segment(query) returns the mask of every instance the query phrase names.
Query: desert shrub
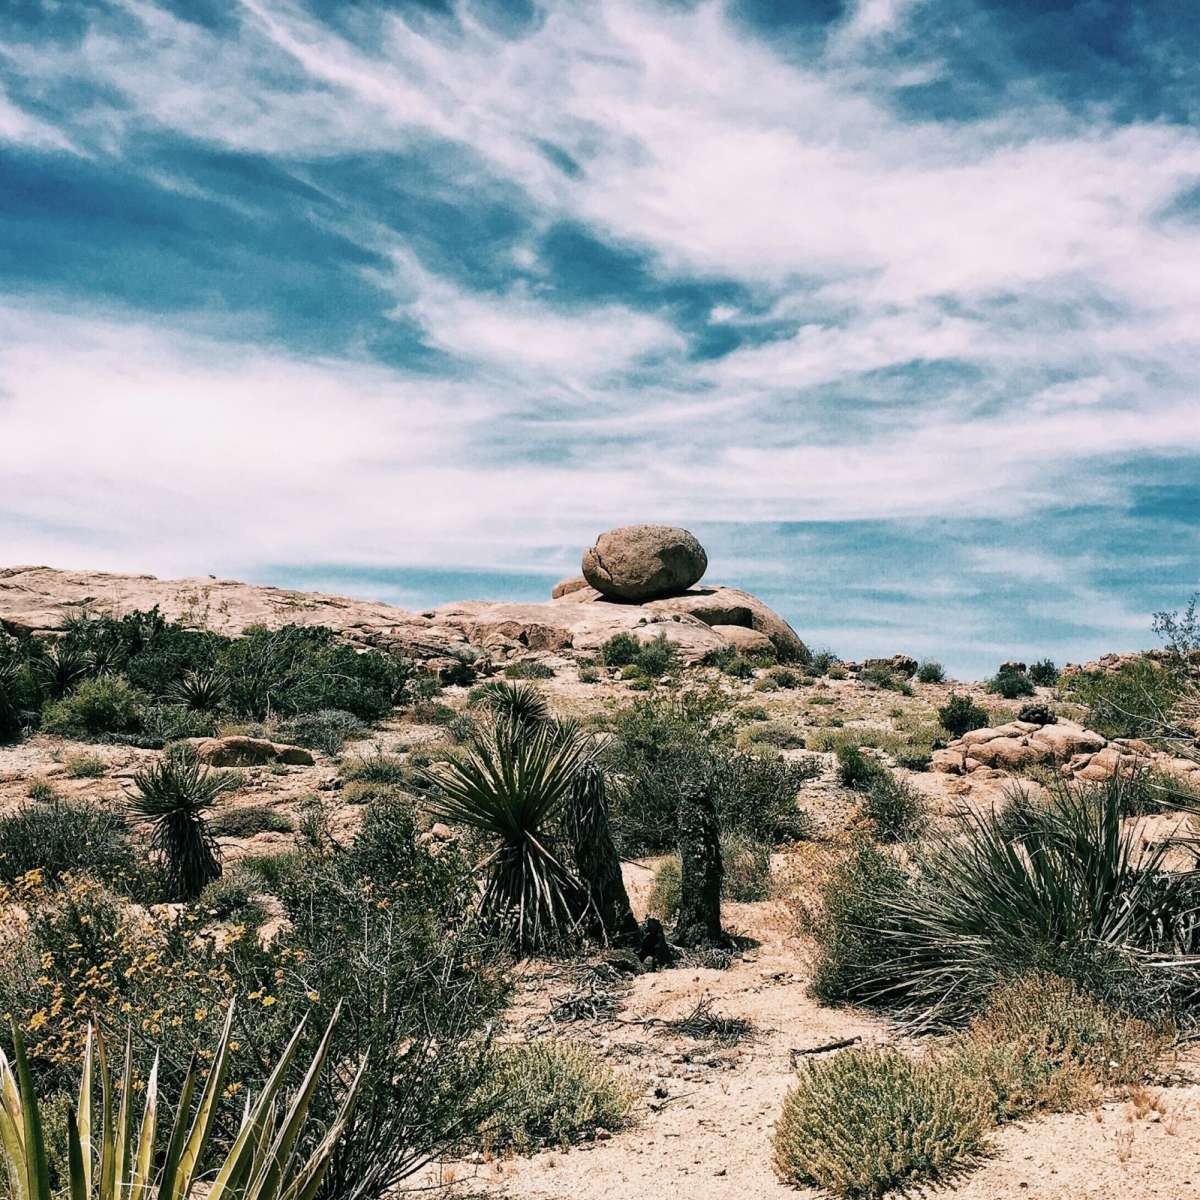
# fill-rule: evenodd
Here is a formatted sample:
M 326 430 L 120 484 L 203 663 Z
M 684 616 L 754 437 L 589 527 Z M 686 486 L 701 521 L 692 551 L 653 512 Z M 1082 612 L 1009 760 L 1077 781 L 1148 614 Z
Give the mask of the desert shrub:
M 578 679 L 580 683 L 589 684 L 599 683 L 601 676 L 599 670 L 593 666 L 587 666 L 578 668 Z
M 37 777 L 30 780 L 27 786 L 26 793 L 28 799 L 37 802 L 46 802 L 55 799 L 57 792 L 50 780 L 43 777 Z
M 400 786 L 406 782 L 411 772 L 409 765 L 397 755 L 386 754 L 381 748 L 377 748 L 373 754 L 356 758 L 344 763 L 341 769 L 342 777 L 348 781 Z
M 510 1149 L 525 1154 L 544 1147 L 564 1147 L 593 1138 L 599 1130 L 614 1132 L 627 1124 L 639 1091 L 634 1084 L 605 1065 L 593 1052 L 580 1044 L 551 1040 L 496 1047 L 492 1053 L 485 1091 L 495 1110 L 483 1127 L 483 1137 L 488 1150 Z
M 492 681 L 473 689 L 470 698 L 471 704 L 481 707 L 496 718 L 531 730 L 551 722 L 551 709 L 542 693 L 535 687 L 529 684 Z
M 813 939 L 816 949 L 811 993 L 824 1003 L 863 1002 L 871 997 L 882 967 L 891 957 L 886 921 L 897 897 L 911 886 L 908 875 L 885 850 L 865 838 L 858 841 L 828 869 L 818 883 L 816 901 L 800 910 L 801 929 Z
M 611 668 L 626 666 L 636 662 L 641 649 L 638 639 L 629 633 L 617 633 L 602 644 L 599 649 L 599 656 L 604 665 Z
M 1180 696 L 1181 684 L 1177 674 L 1146 656 L 1123 663 L 1114 671 L 1099 670 L 1073 673 L 1063 684 L 1069 698 L 1087 707 L 1086 725 L 1107 737 L 1152 737 L 1170 722 L 1170 713 Z
M 951 1060 L 988 1098 L 993 1120 L 1005 1123 L 1038 1112 L 1070 1111 L 1091 1105 L 1111 1087 L 1151 1082 L 1175 1035 L 1171 1023 L 1143 1021 L 1097 1000 L 1067 980 L 1034 973 L 996 989 L 986 1007 L 946 1049 Z
M 677 666 L 679 659 L 678 648 L 664 633 L 660 633 L 652 639 L 642 644 L 636 661 L 646 675 L 655 678 L 662 676 Z
M 680 859 L 675 853 L 663 859 L 655 871 L 652 885 L 647 904 L 649 914 L 668 924 L 674 920 L 679 908 L 682 880 Z
M 105 775 L 107 770 L 107 765 L 103 759 L 95 755 L 84 753 L 77 753 L 67 757 L 64 764 L 67 774 L 72 778 L 99 778 Z
M 895 691 L 902 694 L 911 696 L 913 692 L 909 682 L 882 665 L 876 665 L 864 669 L 859 676 L 861 680 L 886 690 Z
M 36 722 L 38 709 L 41 703 L 40 689 L 34 680 L 28 663 L 16 648 L 17 643 L 8 644 L 0 637 L 0 743 L 17 739 L 26 727 Z
M 288 815 L 265 804 L 251 804 L 238 807 L 227 808 L 215 813 L 208 822 L 208 829 L 214 837 L 248 838 L 264 832 L 291 833 L 294 829 L 294 823 Z
M 899 779 L 884 767 L 870 779 L 863 802 L 863 812 L 872 821 L 878 838 L 886 842 L 908 841 L 922 832 L 927 821 L 927 807 L 923 796 L 909 784 Z
M 832 649 L 822 649 L 811 654 L 809 660 L 804 664 L 807 675 L 818 676 L 829 675 L 835 667 L 841 667 L 842 663 L 838 655 Z
M 228 680 L 219 670 L 187 670 L 171 690 L 172 697 L 188 709 L 204 712 L 218 712 L 224 707 L 228 694 Z
M 33 672 L 44 695 L 50 699 L 59 699 L 68 694 L 90 674 L 92 665 L 89 657 L 82 648 L 72 643 L 69 638 L 61 638 L 44 648 L 41 654 L 32 659 Z
M 219 853 L 207 820 L 208 811 L 222 793 L 231 790 L 233 780 L 205 767 L 191 754 L 181 749 L 134 773 L 133 780 L 135 792 L 131 799 L 131 809 L 141 819 L 151 823 L 151 845 L 159 859 L 168 893 L 172 899 L 190 900 L 196 898 L 207 884 L 221 875 Z
M 986 1107 L 977 1089 L 957 1071 L 938 1060 L 913 1061 L 895 1049 L 846 1051 L 828 1059 L 805 1064 L 787 1096 L 773 1138 L 775 1170 L 789 1183 L 817 1185 L 842 1198 L 876 1197 L 903 1184 L 939 1178 L 981 1151 L 989 1122 Z
M 804 734 L 789 721 L 769 721 L 757 725 L 747 731 L 746 740 L 754 744 L 771 746 L 781 749 L 791 749 L 804 748 L 806 741 Z
M 852 742 L 843 742 L 836 747 L 837 771 L 838 778 L 842 785 L 857 791 L 865 791 L 887 770 L 878 759 L 864 753 L 860 746 Z
M 505 678 L 522 680 L 554 678 L 555 673 L 552 667 L 547 664 L 537 660 L 525 660 L 505 666 L 504 672 Z
M 366 733 L 366 727 L 359 717 L 348 711 L 337 709 L 323 709 L 316 712 L 299 714 L 282 723 L 280 730 L 281 737 L 287 741 L 331 755 L 339 754 L 346 741 L 361 739 Z
M 967 695 L 952 693 L 946 704 L 940 707 L 937 712 L 939 722 L 948 733 L 955 737 L 960 737 L 967 732 L 986 727 L 989 719 L 987 711 Z
M 778 687 L 784 689 L 795 689 L 804 685 L 804 677 L 792 668 L 784 666 L 778 666 L 770 669 L 767 673 L 767 677 Z
M 241 870 L 225 874 L 206 885 L 196 902 L 197 909 L 207 918 L 219 921 L 234 921 L 251 929 L 259 927 L 267 917 L 267 911 L 259 896 L 261 884 L 255 875 Z
M 1053 661 L 1047 658 L 1034 663 L 1029 668 L 1028 672 L 1031 682 L 1036 686 L 1054 686 L 1059 681 L 1059 672 Z
M 1056 723 L 1057 718 L 1052 708 L 1044 702 L 1036 701 L 1022 706 L 1018 713 L 1018 720 L 1039 725 L 1047 725 Z
M 944 682 L 946 677 L 944 668 L 941 663 L 934 660 L 925 660 L 919 665 L 916 675 L 918 681 L 925 684 L 934 684 Z
M 1025 671 L 1008 668 L 999 671 L 986 685 L 988 690 L 1001 696 L 1005 699 L 1011 700 L 1034 694 L 1035 688 L 1029 676 Z
M 917 772 L 929 771 L 932 761 L 932 750 L 921 747 L 912 747 L 900 751 L 895 756 L 897 766 Z
M 146 883 L 146 875 L 137 852 L 130 842 L 127 822 L 121 813 L 87 802 L 52 798 L 47 802 L 26 806 L 0 819 L 0 880 L 10 882 L 29 872 L 38 871 L 46 882 L 55 883 L 69 873 L 88 875 L 111 886 L 142 893 Z
M 214 736 L 218 723 L 212 713 L 191 709 L 181 704 L 154 703 L 144 706 L 140 712 L 139 727 L 136 732 L 127 734 L 111 734 L 107 740 L 149 749 L 159 749 L 172 742 L 188 738 Z
M 770 893 L 771 877 L 771 846 L 751 839 L 739 833 L 728 833 L 721 838 L 721 849 L 723 869 L 722 896 L 736 902 L 754 902 L 766 899 Z
M 48 732 L 79 739 L 93 738 L 111 734 L 125 734 L 137 732 L 141 725 L 141 710 L 145 697 L 122 676 L 105 674 L 83 681 L 69 696 L 48 702 L 42 711 L 42 727 Z
M 367 722 L 386 716 L 404 697 L 414 675 L 411 662 L 375 650 L 361 652 L 337 641 L 333 629 L 313 626 L 287 626 L 277 629 L 251 628 L 240 638 L 228 641 L 220 650 L 219 665 L 228 681 L 230 707 L 237 715 L 263 720 L 271 716 L 287 717 L 330 709 L 344 710 Z
M 760 840 L 807 835 L 807 825 L 796 806 L 796 796 L 803 783 L 820 771 L 815 760 L 792 762 L 767 754 L 737 751 L 730 743 L 732 726 L 719 717 L 725 700 L 687 692 L 681 698 L 652 699 L 633 704 L 618 713 L 608 760 L 620 784 L 614 795 L 613 829 L 622 853 L 631 854 L 661 850 L 673 846 L 678 798 L 691 779 L 701 776 L 714 792 L 722 828 L 727 832 L 741 832 Z

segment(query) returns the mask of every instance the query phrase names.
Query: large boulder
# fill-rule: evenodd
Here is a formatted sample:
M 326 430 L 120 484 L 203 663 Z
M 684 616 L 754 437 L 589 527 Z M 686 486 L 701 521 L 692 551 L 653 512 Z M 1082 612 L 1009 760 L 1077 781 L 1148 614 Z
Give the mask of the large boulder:
M 565 578 L 555 584 L 551 592 L 551 598 L 556 599 L 574 592 L 589 588 L 588 580 L 583 575 Z
M 761 654 L 774 656 L 776 652 L 775 647 L 767 635 L 752 628 L 740 625 L 714 625 L 710 628 L 725 639 L 731 647 L 745 654 Z
M 758 631 L 770 639 L 780 659 L 788 661 L 806 661 L 809 657 L 808 648 L 788 623 L 761 600 L 751 594 L 735 588 L 715 585 L 690 589 L 679 596 L 647 602 L 643 607 L 655 613 L 667 612 L 687 614 L 711 626 L 740 626 Z
M 632 525 L 607 531 L 583 554 L 582 571 L 588 583 L 607 597 L 638 603 L 675 595 L 688 589 L 702 577 L 707 567 L 707 556 L 702 546 L 692 534 L 680 528 L 658 525 Z

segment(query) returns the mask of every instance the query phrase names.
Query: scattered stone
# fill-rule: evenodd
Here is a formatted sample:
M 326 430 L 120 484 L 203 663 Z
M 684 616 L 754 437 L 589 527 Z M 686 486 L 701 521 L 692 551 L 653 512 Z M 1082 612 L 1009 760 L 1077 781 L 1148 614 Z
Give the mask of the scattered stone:
M 274 743 L 268 740 L 242 736 L 187 739 L 201 762 L 213 767 L 245 767 L 279 763 L 289 765 L 311 766 L 315 763 L 310 751 L 298 746 Z
M 707 555 L 697 539 L 686 530 L 662 525 L 633 525 L 605 531 L 583 555 L 582 571 L 588 583 L 607 597 L 638 602 L 676 595 L 688 589 L 702 577 L 707 567 Z

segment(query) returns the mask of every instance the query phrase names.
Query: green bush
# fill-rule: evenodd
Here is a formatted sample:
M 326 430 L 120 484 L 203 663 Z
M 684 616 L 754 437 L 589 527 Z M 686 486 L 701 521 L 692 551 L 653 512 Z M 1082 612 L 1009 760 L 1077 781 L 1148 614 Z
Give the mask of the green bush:
M 264 832 L 290 833 L 294 831 L 294 823 L 288 815 L 265 804 L 251 804 L 238 807 L 224 809 L 215 813 L 208 823 L 208 828 L 214 837 L 249 838 Z
M 28 783 L 26 791 L 27 798 L 38 803 L 50 801 L 56 798 L 57 793 L 52 783 L 47 778 L 33 778 Z
M 1162 726 L 1170 724 L 1170 713 L 1180 698 L 1182 685 L 1179 675 L 1146 656 L 1122 664 L 1114 671 L 1101 670 L 1075 673 L 1062 682 L 1069 698 L 1087 708 L 1086 725 L 1109 738 L 1126 737 L 1130 738 L 1151 737 L 1162 732 Z
M 599 683 L 601 676 L 597 668 L 590 666 L 585 667 L 580 667 L 578 671 L 578 679 L 580 683 L 589 684 Z
M 771 846 L 737 833 L 729 833 L 722 836 L 721 849 L 723 868 L 722 893 L 723 897 L 736 902 L 755 902 L 767 899 L 770 893 L 771 881 Z
M 842 785 L 856 791 L 865 791 L 887 770 L 878 759 L 863 753 L 859 746 L 851 742 L 843 742 L 836 747 L 836 752 L 838 778 Z
M 863 812 L 873 823 L 878 839 L 887 842 L 909 841 L 924 830 L 927 818 L 927 807 L 923 796 L 910 785 L 901 780 L 885 768 L 877 772 L 870 780 L 863 803 Z
M 968 696 L 953 692 L 946 703 L 937 710 L 938 719 L 944 729 L 954 737 L 960 737 L 973 730 L 986 727 L 989 719 L 987 711 Z
M 72 778 L 99 778 L 105 775 L 107 771 L 107 765 L 103 759 L 95 755 L 84 753 L 69 755 L 65 762 L 66 773 Z
M 777 666 L 767 671 L 767 677 L 778 687 L 782 689 L 795 689 L 804 685 L 804 677 L 792 668 L 784 666 Z
M 895 691 L 902 694 L 911 696 L 913 692 L 912 687 L 907 680 L 901 678 L 892 671 L 882 666 L 871 666 L 862 671 L 860 676 L 861 680 L 887 690 Z
M 617 1131 L 627 1124 L 639 1091 L 631 1082 L 612 1070 L 584 1046 L 563 1041 L 548 1040 L 495 1048 L 490 1059 L 491 1072 L 484 1092 L 495 1110 L 483 1127 L 486 1148 L 527 1153 L 545 1147 L 566 1148 L 572 1144 L 594 1138 L 598 1131 Z
M 635 663 L 641 650 L 641 645 L 637 638 L 628 633 L 617 633 L 599 647 L 599 656 L 604 665 L 611 668 L 621 667 Z
M 657 678 L 677 667 L 679 660 L 678 648 L 664 633 L 660 633 L 652 639 L 642 644 L 636 661 L 646 676 Z
M 554 669 L 547 664 L 537 660 L 525 660 L 520 662 L 511 664 L 505 667 L 504 674 L 506 678 L 522 680 L 554 678 L 555 674 Z
M 1059 682 L 1059 672 L 1053 661 L 1047 658 L 1032 664 L 1028 672 L 1031 682 L 1036 686 L 1053 686 Z
M 251 928 L 257 928 L 266 919 L 267 911 L 259 896 L 262 884 L 255 875 L 239 869 L 207 884 L 195 903 L 203 916 L 219 921 L 233 921 Z
M 665 858 L 656 869 L 647 905 L 648 913 L 666 924 L 672 923 L 677 915 L 681 893 L 681 864 L 678 855 L 672 854 Z
M 826 1060 L 807 1063 L 786 1098 L 773 1138 L 775 1170 L 788 1183 L 818 1185 L 836 1196 L 851 1198 L 877 1197 L 901 1185 L 940 1178 L 982 1150 L 989 1122 L 986 1107 L 976 1088 L 957 1071 L 937 1060 L 912 1061 L 895 1049 L 846 1051 Z
M 816 760 L 793 762 L 763 753 L 740 752 L 731 745 L 732 725 L 717 715 L 725 710 L 725 698 L 685 692 L 682 698 L 647 699 L 629 706 L 616 715 L 614 739 L 608 751 L 609 763 L 621 786 L 615 790 L 612 821 L 619 848 L 626 854 L 651 853 L 673 846 L 678 798 L 682 789 L 699 776 L 713 789 L 723 830 L 767 841 L 808 835 L 809 825 L 796 806 L 796 796 L 804 782 L 820 772 Z
M 30 871 L 40 869 L 48 882 L 58 882 L 66 873 L 85 874 L 111 886 L 140 893 L 145 890 L 147 877 L 139 854 L 130 842 L 128 826 L 122 813 L 90 803 L 56 798 L 45 802 L 26 806 L 0 819 L 0 880 L 10 882 Z
M 1034 694 L 1035 690 L 1034 685 L 1029 676 L 1026 672 L 1009 668 L 1000 670 L 987 684 L 988 690 L 997 694 L 1008 700 L 1016 699 Z
M 141 726 L 141 709 L 146 697 L 130 685 L 124 676 L 104 674 L 84 681 L 68 696 L 47 703 L 42 712 L 42 727 L 48 732 L 71 738 L 86 739 L 112 734 L 135 733 Z
M 1019 721 L 1041 725 L 1056 724 L 1057 718 L 1053 710 L 1047 703 L 1036 701 L 1022 706 L 1017 715 Z
M 806 744 L 805 735 L 791 722 L 781 720 L 762 722 L 748 730 L 745 736 L 747 741 L 754 744 L 770 746 L 780 749 L 795 749 L 804 748 Z
M 342 766 L 341 773 L 344 780 L 368 783 L 401 786 L 405 784 L 411 774 L 411 767 L 399 756 L 386 754 L 380 747 L 373 754 L 353 759 Z
M 364 737 L 367 731 L 362 721 L 353 713 L 337 709 L 324 709 L 316 712 L 297 715 L 284 722 L 280 728 L 280 736 L 284 740 L 331 755 L 339 753 L 346 742 Z
M 945 682 L 946 675 L 942 664 L 934 660 L 925 660 L 919 665 L 916 675 L 918 681 L 925 684 L 933 684 Z

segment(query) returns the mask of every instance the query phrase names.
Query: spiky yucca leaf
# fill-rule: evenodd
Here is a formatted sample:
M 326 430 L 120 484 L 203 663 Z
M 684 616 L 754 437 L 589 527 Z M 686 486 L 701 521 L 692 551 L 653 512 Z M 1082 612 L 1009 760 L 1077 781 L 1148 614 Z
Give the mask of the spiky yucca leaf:
M 485 878 L 480 910 L 498 925 L 510 929 L 519 948 L 528 950 L 545 945 L 573 929 L 581 913 L 580 883 L 553 850 L 556 822 L 577 770 L 590 754 L 587 741 L 575 734 L 565 737 L 557 725 L 546 723 L 534 728 L 500 719 L 475 735 L 464 758 L 423 773 L 434 794 L 433 807 L 443 819 L 476 829 L 498 844 L 480 866 Z
M 71 1200 L 144 1200 L 153 1190 L 158 1200 L 189 1200 L 197 1181 L 199 1164 L 208 1154 L 216 1107 L 225 1084 L 232 1012 L 230 1007 L 195 1114 L 190 1112 L 198 1071 L 198 1058 L 194 1054 L 186 1076 L 171 1135 L 156 1178 L 153 1163 L 159 1104 L 157 1057 L 147 1082 L 140 1123 L 135 1122 L 132 1056 L 127 1042 L 119 1106 L 114 1117 L 104 1039 L 89 1030 L 78 1109 L 68 1119 L 68 1193 Z M 239 1130 L 206 1189 L 207 1200 L 311 1200 L 323 1177 L 358 1094 L 366 1064 L 360 1064 L 333 1123 L 310 1155 L 303 1160 L 295 1153 L 329 1049 L 336 1011 L 299 1087 L 279 1117 L 281 1089 L 305 1024 L 302 1020 L 257 1098 L 247 1104 Z M 0 1143 L 13 1200 L 50 1200 L 50 1180 L 39 1109 L 19 1029 L 13 1027 L 15 1070 L 0 1050 Z M 102 1088 L 99 1169 L 95 1170 L 92 1131 L 92 1084 L 94 1059 Z

